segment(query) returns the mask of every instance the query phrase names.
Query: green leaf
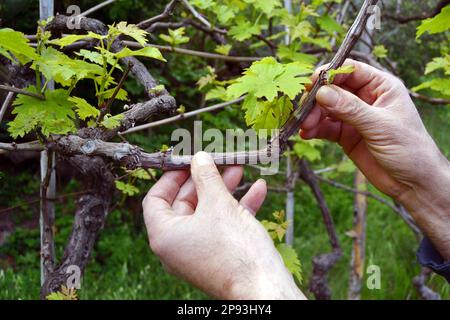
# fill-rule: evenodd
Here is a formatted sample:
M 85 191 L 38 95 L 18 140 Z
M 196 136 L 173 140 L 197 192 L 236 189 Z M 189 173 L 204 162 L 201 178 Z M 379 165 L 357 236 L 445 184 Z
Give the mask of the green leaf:
M 298 77 L 298 75 L 310 73 L 311 69 L 307 66 L 296 62 L 285 65 L 280 64 L 272 57 L 268 57 L 256 62 L 255 62 L 244 72 L 244 76 L 237 79 L 236 82 L 228 87 L 227 92 L 231 98 L 236 98 L 246 93 L 251 94 L 258 98 L 264 97 L 269 101 L 273 101 L 277 96 L 279 91 L 287 95 L 292 99 L 304 89 L 304 84 L 311 81 L 305 77 Z
M 126 35 L 132 38 L 144 47 L 147 43 L 146 37 L 149 33 L 133 24 L 126 24 L 128 23 L 123 21 L 121 22 L 120 22 L 116 25 L 109 26 L 110 30 L 110 34 L 114 35 L 118 34 L 117 33 Z
M 214 88 L 210 90 L 209 90 L 205 97 L 205 99 L 206 101 L 214 99 L 225 100 L 227 99 L 227 92 L 225 88 L 221 86 L 218 86 Z
M 291 41 L 292 40 L 293 41 L 297 39 L 303 39 L 309 36 L 313 28 L 311 24 L 307 21 L 302 21 L 295 26 L 296 27 L 290 28 Z
M 437 78 L 423 83 L 411 89 L 415 92 L 420 91 L 426 89 L 430 89 L 434 91 L 436 91 L 446 96 L 450 96 L 450 78 Z
M 302 275 L 302 268 L 301 263 L 296 252 L 295 251 L 292 247 L 284 243 L 279 243 L 276 247 L 282 258 L 286 266 L 286 267 L 289 271 L 298 281 L 300 284 L 303 280 Z
M 75 34 L 65 36 L 61 38 L 51 40 L 48 42 L 55 45 L 59 45 L 62 48 L 69 45 L 73 44 L 73 43 L 81 40 L 90 39 L 95 39 L 102 40 L 106 37 L 92 32 L 88 32 L 88 34 L 79 35 L 75 35 Z
M 256 121 L 265 108 L 266 102 L 262 101 L 260 101 L 253 95 L 249 94 L 244 100 L 242 107 L 246 112 L 245 111 L 245 116 L 246 124 L 249 126 L 253 125 Z
M 279 211 L 276 211 L 272 214 L 275 219 L 275 221 L 271 221 L 265 220 L 261 221 L 262 224 L 266 230 L 267 230 L 273 241 L 281 242 L 283 239 L 286 233 L 287 228 L 289 223 L 285 219 L 285 214 L 283 210 Z
M 266 102 L 262 102 L 262 105 L 263 109 L 254 122 L 253 127 L 256 130 L 266 129 L 268 130 L 275 129 L 279 127 L 279 122 L 275 114 L 273 105 L 275 104 L 272 102 L 264 101 Z
M 102 66 L 103 64 L 103 57 L 106 57 L 107 63 L 113 66 L 114 66 L 120 70 L 122 70 L 121 66 L 118 63 L 117 59 L 114 58 L 114 54 L 110 53 L 111 54 L 105 54 L 103 55 L 98 52 L 86 50 L 87 49 L 83 49 L 79 51 L 81 52 L 76 52 L 76 55 L 80 56 L 94 63 Z M 104 52 L 107 53 L 106 49 Z
M 228 44 L 224 44 L 226 45 L 220 45 L 216 46 L 215 51 L 216 52 L 223 55 L 229 55 L 229 53 L 232 47 L 232 45 Z
M 417 39 L 427 32 L 430 34 L 434 34 L 443 32 L 450 29 L 450 5 L 445 6 L 439 14 L 432 18 L 426 19 L 422 21 L 421 25 L 417 27 L 417 31 L 416 38 Z
M 65 300 L 65 296 L 60 292 L 54 292 L 50 293 L 50 294 L 46 296 L 46 300 L 52 300 L 56 301 L 61 300 Z
M 9 126 L 8 130 L 13 138 L 21 137 L 35 129 L 40 128 L 41 132 L 46 136 L 53 134 L 65 134 L 75 130 L 75 126 L 73 120 L 75 116 L 72 103 L 68 100 L 68 91 L 63 89 L 58 89 L 45 92 L 45 101 L 29 96 L 19 94 L 13 103 L 14 107 L 12 113 L 16 115 L 15 119 L 8 124 Z M 37 93 L 36 87 L 27 87 L 28 91 Z
M 277 78 L 277 82 L 278 90 L 289 96 L 289 98 L 294 99 L 299 93 L 305 89 L 304 84 L 308 84 L 312 81 L 307 77 L 299 77 L 299 75 L 304 74 L 308 74 L 312 71 L 308 67 L 300 63 L 296 62 L 293 62 L 288 64 L 284 65 L 284 72 Z
M 156 174 L 155 170 L 151 169 L 146 170 L 141 168 L 134 170 L 131 174 L 131 176 L 142 180 L 151 180 Z M 151 175 L 149 173 L 150 171 Z
M 148 47 L 148 46 L 141 49 L 133 51 L 126 47 L 114 55 L 118 58 L 118 59 L 131 56 L 139 56 L 156 59 L 162 61 L 166 62 L 167 61 L 162 55 L 159 49 L 152 47 Z
M 299 52 L 301 50 L 301 46 L 300 43 L 296 42 L 288 46 L 284 45 L 280 45 L 278 48 L 278 52 L 277 53 L 280 59 L 291 62 L 298 62 L 307 65 L 311 65 L 311 68 L 317 61 L 317 57 L 316 57 L 312 55 Z
M 174 29 L 168 29 L 169 35 L 161 34 L 160 37 L 163 41 L 167 42 L 172 46 L 176 46 L 185 43 L 189 42 L 189 37 L 184 36 L 185 30 L 186 29 L 183 27 L 173 30 Z
M 122 124 L 120 122 L 123 118 L 124 117 L 123 114 L 119 114 L 114 116 L 109 115 L 105 115 L 105 117 L 103 121 L 102 120 L 101 125 L 108 129 L 113 129 L 118 127 Z
M 36 53 L 35 49 L 28 44 L 29 40 L 25 36 L 23 33 L 7 28 L 2 28 L 4 29 L 0 29 L 0 53 L 9 59 L 12 60 L 11 54 L 15 56 L 19 61 L 20 63 L 25 64 L 29 62 L 38 58 L 38 54 Z
M 215 10 L 217 18 L 221 24 L 227 24 L 235 15 L 233 10 L 230 6 L 226 5 L 220 5 L 215 8 Z
M 382 58 L 386 58 L 387 56 L 388 51 L 387 50 L 384 46 L 385 45 L 378 45 L 373 48 L 373 53 L 375 56 L 376 57 L 382 59 Z
M 122 193 L 127 195 L 129 196 L 133 196 L 139 193 L 139 189 L 131 184 L 129 183 L 125 183 L 121 181 L 115 181 L 115 185 L 117 189 L 121 191 Z
M 75 105 L 75 111 L 78 115 L 80 119 L 84 121 L 88 118 L 95 118 L 99 116 L 100 112 L 99 110 L 91 105 L 84 99 L 77 97 L 69 97 L 68 100 L 69 101 L 73 102 Z
M 192 5 L 199 8 L 203 10 L 210 8 L 214 6 L 214 0 L 193 0 L 189 1 Z
M 255 8 L 260 10 L 266 14 L 269 18 L 275 14 L 274 9 L 281 6 L 281 4 L 279 0 L 244 0 L 245 2 L 253 4 Z
M 446 74 L 450 74 L 450 54 L 445 57 L 439 57 L 435 58 L 430 62 L 426 65 L 425 75 L 429 74 L 435 71 L 440 69 L 444 69 Z
M 90 78 L 92 79 L 103 74 L 103 69 L 99 65 L 76 59 L 72 59 L 53 48 L 50 47 L 43 50 L 40 57 L 33 63 L 32 68 L 38 68 L 47 79 L 52 79 L 64 86 L 68 86 L 72 84 L 72 81 L 78 81 L 85 78 Z
M 297 137 L 292 140 L 296 142 L 295 143 L 293 149 L 294 153 L 300 158 L 305 158 L 311 162 L 313 162 L 321 159 L 321 155 L 320 148 L 324 146 L 324 142 L 321 140 L 314 139 L 310 140 L 304 140 Z
M 128 92 L 121 88 L 118 92 L 115 98 L 116 100 L 127 101 L 128 99 Z M 102 99 L 107 99 L 111 98 L 114 93 L 116 89 L 117 88 L 111 88 L 113 89 L 106 90 L 101 94 L 98 96 L 104 98 Z
M 329 15 L 325 15 L 317 18 L 317 22 L 322 30 L 323 30 L 332 35 L 335 33 L 339 33 L 337 34 L 343 33 L 344 29 L 343 28 L 336 20 Z
M 335 76 L 339 74 L 350 74 L 354 72 L 355 68 L 353 65 L 346 65 L 335 69 L 329 70 L 328 73 L 328 79 L 329 83 L 333 83 Z
M 245 20 L 246 21 L 241 21 L 236 25 L 230 28 L 229 32 L 227 33 L 234 39 L 238 41 L 243 41 L 248 39 L 254 35 L 258 35 L 261 31 L 261 27 L 257 24 L 253 24 L 249 21 Z

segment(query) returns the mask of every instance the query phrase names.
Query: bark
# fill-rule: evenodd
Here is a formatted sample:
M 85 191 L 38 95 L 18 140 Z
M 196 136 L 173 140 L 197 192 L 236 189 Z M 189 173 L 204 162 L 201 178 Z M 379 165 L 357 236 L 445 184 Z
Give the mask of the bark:
M 294 242 L 294 217 L 295 219 L 294 212 L 295 204 L 294 191 L 296 182 L 298 175 L 298 170 L 293 171 L 293 162 L 290 155 L 288 153 L 287 157 L 287 161 L 286 184 L 286 219 L 288 222 L 288 226 L 286 232 L 286 237 L 285 239 L 287 244 L 292 246 Z
M 58 265 L 48 276 L 41 289 L 41 298 L 43 299 L 51 293 L 60 290 L 62 285 L 68 286 L 67 282 L 71 274 L 67 269 L 70 266 L 77 266 L 80 270 L 83 273 L 90 256 L 93 247 L 107 215 L 108 209 L 114 190 L 114 177 L 104 160 L 98 157 L 76 156 L 69 159 L 70 164 L 78 171 L 83 178 L 83 189 L 90 191 L 83 195 L 77 200 L 77 208 L 75 214 L 73 229 L 61 261 Z
M 361 296 L 361 286 L 364 273 L 365 255 L 366 225 L 367 203 L 367 196 L 362 193 L 355 193 L 354 210 L 354 214 L 353 229 L 351 235 L 353 239 L 352 253 L 349 290 L 348 294 L 349 300 L 360 300 Z M 367 180 L 360 170 L 356 170 L 355 175 L 355 189 L 362 191 L 366 191 L 367 187 Z
M 327 300 L 331 299 L 331 290 L 328 284 L 328 273 L 339 260 L 342 256 L 342 252 L 337 235 L 332 217 L 330 213 L 316 177 L 314 173 L 309 166 L 306 160 L 302 159 L 300 163 L 300 178 L 306 182 L 310 187 L 318 203 L 326 228 L 330 241 L 332 252 L 319 255 L 313 258 L 313 270 L 309 290 L 313 293 L 317 300 Z

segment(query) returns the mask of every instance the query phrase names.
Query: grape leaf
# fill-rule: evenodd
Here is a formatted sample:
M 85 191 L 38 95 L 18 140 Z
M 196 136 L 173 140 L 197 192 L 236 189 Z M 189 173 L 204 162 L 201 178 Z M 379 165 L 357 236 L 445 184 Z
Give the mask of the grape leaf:
M 159 36 L 163 41 L 167 42 L 172 46 L 177 46 L 177 45 L 189 42 L 189 37 L 184 36 L 185 29 L 186 28 L 182 27 L 174 30 L 172 29 L 168 29 L 169 35 L 162 34 Z
M 221 24 L 225 24 L 229 22 L 235 15 L 233 10 L 230 6 L 224 5 L 220 5 L 215 8 L 215 10 L 217 18 Z
M 333 18 L 329 15 L 324 15 L 317 18 L 317 22 L 321 28 L 322 29 L 328 33 L 332 35 L 335 33 L 339 33 L 337 34 L 343 33 L 344 30 L 342 26 Z
M 73 120 L 75 115 L 72 109 L 73 105 L 68 99 L 68 91 L 63 89 L 58 89 L 45 92 L 45 100 L 40 100 L 36 98 L 19 94 L 13 103 L 14 107 L 12 113 L 16 115 L 15 119 L 8 124 L 9 126 L 8 130 L 13 138 L 22 137 L 29 132 L 39 127 L 42 133 L 47 136 L 51 134 L 65 134 L 74 130 L 75 126 Z M 36 87 L 27 87 L 28 91 L 37 93 Z
M 131 56 L 141 56 L 155 59 L 166 62 L 167 60 L 163 57 L 161 53 L 157 48 L 151 47 L 145 47 L 141 49 L 137 50 L 130 50 L 130 49 L 126 47 L 122 49 L 122 50 L 115 54 L 115 55 L 118 59 Z
M 226 100 L 227 98 L 227 92 L 225 88 L 221 86 L 217 86 L 209 91 L 208 92 L 205 97 L 205 100 L 210 100 L 215 99 Z
M 450 29 L 450 5 L 445 6 L 439 14 L 432 18 L 426 19 L 422 21 L 421 25 L 417 27 L 417 31 L 416 38 L 417 39 L 427 32 L 430 34 L 434 34 L 446 31 L 446 30 Z
M 125 183 L 121 181 L 115 181 L 115 185 L 118 190 L 119 190 L 124 194 L 131 196 L 135 195 L 139 193 L 139 189 L 131 184 L 129 183 Z
M 129 100 L 128 99 L 128 92 L 121 88 L 116 95 L 115 99 L 125 101 Z M 103 93 L 98 96 L 104 98 L 102 99 L 107 99 L 111 98 L 116 88 L 112 88 L 108 90 L 105 90 Z
M 76 54 L 90 61 L 99 65 L 103 65 L 103 56 L 105 56 L 107 60 L 108 64 L 114 66 L 120 70 L 122 70 L 121 66 L 116 62 L 118 61 L 114 58 L 114 54 L 110 53 L 111 54 L 103 54 L 103 55 L 98 52 L 86 50 L 87 49 L 83 49 L 76 53 Z M 106 49 L 104 53 L 108 52 Z
M 103 121 L 101 123 L 105 128 L 109 129 L 113 129 L 119 127 L 121 123 L 120 122 L 123 118 L 123 114 L 119 114 L 114 116 L 109 115 L 105 115 L 105 117 Z
M 385 45 L 378 45 L 373 48 L 373 53 L 375 56 L 376 57 L 382 59 L 382 58 L 386 58 L 387 56 L 388 51 L 387 50 L 384 46 Z
M 99 65 L 76 59 L 72 59 L 53 48 L 50 47 L 43 50 L 40 57 L 33 63 L 32 68 L 38 68 L 47 79 L 52 79 L 64 86 L 70 86 L 74 78 L 77 81 L 86 78 L 90 78 L 95 79 L 95 76 L 99 76 L 103 74 L 103 69 Z
M 411 89 L 411 90 L 415 92 L 420 91 L 426 89 L 430 89 L 439 92 L 444 95 L 446 96 L 450 96 L 450 78 L 437 78 L 423 83 Z
M 272 57 L 268 57 L 256 62 L 255 62 L 244 72 L 244 76 L 237 79 L 236 82 L 228 87 L 227 91 L 230 97 L 236 98 L 246 93 L 251 94 L 258 98 L 264 97 L 269 101 L 273 101 L 279 91 L 287 95 L 292 99 L 304 89 L 304 84 L 311 81 L 305 77 L 297 77 L 298 75 L 310 73 L 311 69 L 306 65 L 295 62 L 284 65 L 279 63 Z
M 293 151 L 295 155 L 296 155 L 300 158 L 306 158 L 308 161 L 313 162 L 321 159 L 321 155 L 320 148 L 324 146 L 324 141 L 315 139 L 309 140 L 304 140 L 296 137 L 292 139 L 295 143 L 293 147 Z
M 445 57 L 439 57 L 435 58 L 430 62 L 426 65 L 425 75 L 429 74 L 435 71 L 440 69 L 444 69 L 445 70 L 445 74 L 450 74 L 450 54 Z
M 145 170 L 145 169 L 140 168 L 135 170 L 131 173 L 132 178 L 133 177 L 135 177 L 142 180 L 150 180 L 156 175 L 156 171 L 152 169 Z M 150 175 L 149 173 L 150 171 Z
M 329 83 L 333 83 L 335 76 L 341 74 L 349 74 L 354 72 L 355 68 L 353 65 L 345 65 L 335 69 L 329 70 L 328 73 L 328 79 Z
M 53 44 L 58 45 L 62 48 L 69 45 L 73 44 L 73 43 L 81 40 L 90 39 L 95 39 L 102 40 L 107 37 L 92 32 L 88 32 L 88 34 L 77 35 L 73 34 L 65 36 L 61 38 L 50 40 L 49 43 Z
M 223 55 L 229 55 L 229 53 L 232 47 L 230 44 L 227 44 L 223 45 L 219 45 L 215 48 L 215 52 L 216 52 Z
M 20 63 L 25 64 L 29 62 L 38 58 L 38 54 L 36 53 L 35 49 L 28 44 L 29 40 L 25 36 L 23 33 L 7 28 L 2 28 L 4 29 L 0 29 L 0 53 L 9 59 L 12 60 L 10 53 L 18 59 Z
M 286 266 L 286 267 L 289 271 L 298 281 L 300 284 L 303 280 L 302 275 L 302 268 L 301 263 L 296 252 L 295 251 L 292 247 L 284 243 L 279 243 L 281 244 L 276 245 L 276 247 L 282 258 Z
M 109 26 L 110 30 L 109 31 L 111 35 L 123 34 L 128 36 L 132 38 L 137 41 L 137 42 L 143 46 L 145 46 L 147 42 L 146 37 L 149 33 L 133 24 L 126 24 L 128 23 L 123 21 L 121 22 L 120 22 L 116 25 Z
M 69 101 L 73 102 L 75 105 L 75 111 L 78 115 L 81 120 L 86 120 L 86 119 L 91 117 L 95 117 L 95 118 L 99 116 L 100 112 L 99 110 L 91 105 L 84 99 L 77 97 L 69 97 L 68 100 Z
M 253 24 L 246 20 L 244 21 L 239 21 L 238 24 L 230 28 L 228 34 L 238 41 L 243 41 L 248 39 L 254 35 L 258 35 L 261 31 L 261 27 L 257 24 Z
M 270 17 L 274 15 L 274 9 L 281 6 L 281 3 L 277 0 L 243 0 L 247 3 L 253 4 L 255 8 L 260 10 L 265 13 L 268 17 Z

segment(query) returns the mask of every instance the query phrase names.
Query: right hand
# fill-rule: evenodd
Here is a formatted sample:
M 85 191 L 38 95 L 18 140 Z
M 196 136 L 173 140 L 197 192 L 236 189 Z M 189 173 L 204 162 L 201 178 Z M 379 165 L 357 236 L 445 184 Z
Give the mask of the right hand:
M 436 238 L 437 229 L 443 229 L 437 225 L 444 223 L 448 228 L 450 214 L 445 207 L 450 194 L 450 163 L 441 153 L 424 126 L 416 108 L 409 95 L 408 91 L 401 81 L 392 75 L 357 61 L 347 60 L 345 65 L 354 65 L 354 73 L 337 75 L 333 84 L 321 87 L 316 96 L 317 104 L 302 125 L 300 134 L 303 139 L 321 138 L 339 143 L 345 152 L 365 175 L 371 183 L 381 191 L 399 201 L 408 208 L 418 224 L 427 233 L 432 233 L 431 238 Z M 437 213 L 435 219 L 423 216 L 425 211 L 433 211 Z M 313 74 L 313 80 L 317 79 L 320 71 L 327 66 L 323 66 Z M 449 239 L 448 231 L 442 230 Z M 447 250 L 450 257 L 450 245 Z

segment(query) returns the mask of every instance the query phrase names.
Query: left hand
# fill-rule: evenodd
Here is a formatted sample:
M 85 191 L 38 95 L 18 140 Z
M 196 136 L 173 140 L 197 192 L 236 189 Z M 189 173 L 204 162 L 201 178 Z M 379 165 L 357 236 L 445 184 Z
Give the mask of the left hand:
M 211 157 L 203 152 L 199 152 L 193 159 L 191 168 L 192 176 L 187 171 L 174 171 L 165 173 L 148 193 L 143 202 L 144 216 L 152 249 L 158 255 L 168 271 L 186 280 L 212 296 L 224 299 L 288 299 L 305 298 L 296 285 L 264 227 L 253 217 L 263 202 L 267 191 L 265 181 L 260 179 L 253 185 L 238 204 L 231 194 L 240 182 L 243 171 L 241 167 L 228 167 L 221 177 Z

